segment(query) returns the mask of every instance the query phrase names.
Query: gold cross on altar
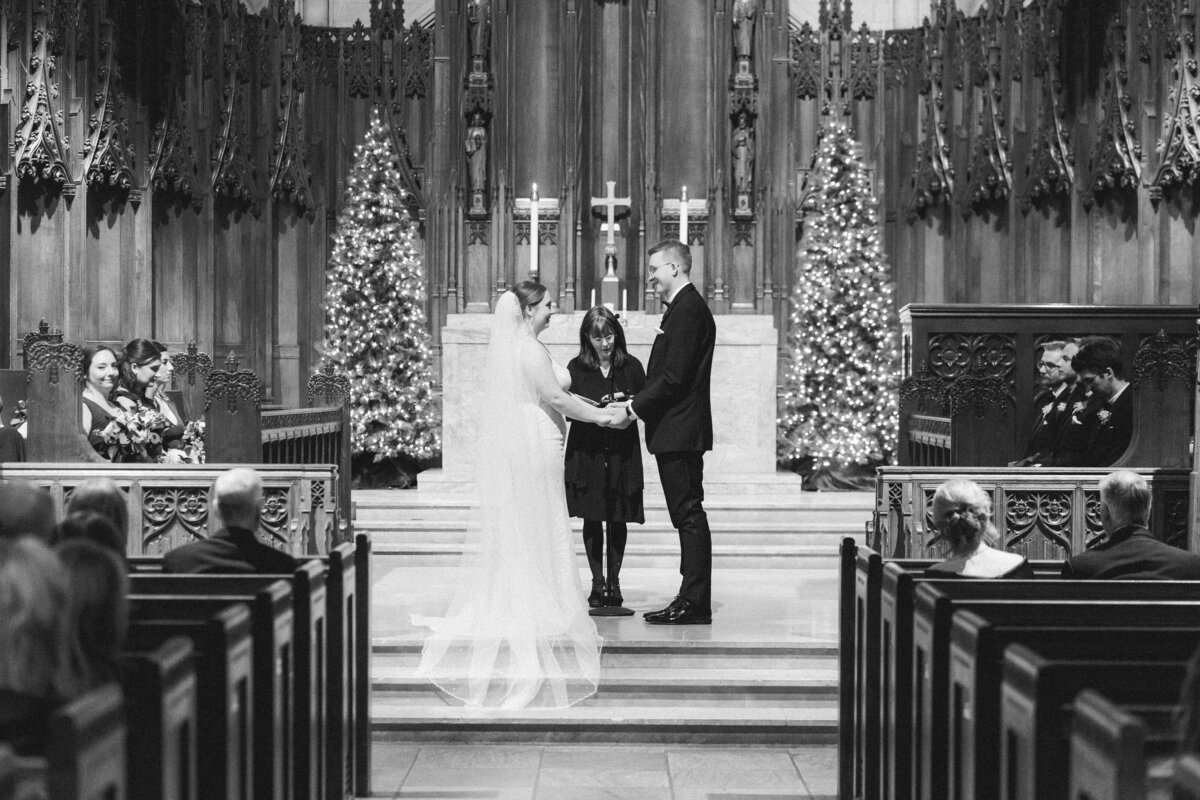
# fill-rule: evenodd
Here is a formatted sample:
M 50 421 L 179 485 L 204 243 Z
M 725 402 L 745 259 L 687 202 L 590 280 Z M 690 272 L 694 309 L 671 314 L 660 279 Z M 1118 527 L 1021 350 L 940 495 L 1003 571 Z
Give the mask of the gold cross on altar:
M 591 197 L 592 209 L 604 209 L 608 220 L 602 224 L 601 231 L 607 231 L 606 252 L 615 252 L 615 238 L 618 228 L 615 220 L 618 207 L 631 208 L 631 197 L 619 198 L 615 196 L 615 181 L 606 181 L 607 192 L 605 197 Z

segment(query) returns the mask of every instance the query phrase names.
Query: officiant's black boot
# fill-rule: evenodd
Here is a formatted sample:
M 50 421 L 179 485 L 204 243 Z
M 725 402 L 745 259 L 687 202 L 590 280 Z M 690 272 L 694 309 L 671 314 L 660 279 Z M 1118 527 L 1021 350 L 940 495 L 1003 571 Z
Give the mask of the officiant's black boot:
M 603 523 L 597 520 L 585 520 L 583 526 L 583 536 L 585 551 L 592 577 L 592 587 L 588 599 L 588 604 L 592 609 L 604 606 L 605 581 L 603 570 Z
M 607 552 L 608 578 L 604 593 L 604 605 L 611 607 L 622 607 L 623 601 L 619 579 L 627 536 L 627 526 L 625 522 L 611 522 L 607 523 L 608 531 Z

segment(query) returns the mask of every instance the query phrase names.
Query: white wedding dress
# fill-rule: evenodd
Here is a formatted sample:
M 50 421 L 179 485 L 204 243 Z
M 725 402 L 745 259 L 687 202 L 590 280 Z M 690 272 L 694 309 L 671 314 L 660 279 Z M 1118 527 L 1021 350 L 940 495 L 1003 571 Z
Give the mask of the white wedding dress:
M 480 516 L 455 579 L 454 598 L 445 617 L 413 617 L 413 624 L 430 628 L 417 674 L 468 705 L 487 708 L 566 707 L 596 692 L 602 640 L 587 610 L 576 559 L 565 499 L 563 468 L 564 417 L 545 400 L 570 386 L 569 371 L 553 362 L 545 349 L 525 328 L 516 296 L 507 291 L 497 304 L 487 358 L 485 409 L 481 409 L 476 478 Z

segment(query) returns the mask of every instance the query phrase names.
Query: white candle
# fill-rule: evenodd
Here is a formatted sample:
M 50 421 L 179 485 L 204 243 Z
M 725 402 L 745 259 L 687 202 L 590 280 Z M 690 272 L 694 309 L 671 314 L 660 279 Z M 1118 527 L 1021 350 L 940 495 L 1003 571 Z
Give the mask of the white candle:
M 686 186 L 683 186 L 681 191 L 680 210 L 680 217 L 679 238 L 682 243 L 686 245 L 687 243 L 688 203 Z
M 596 290 L 593 288 L 590 293 L 590 297 L 589 308 L 593 308 L 596 307 Z
M 622 289 L 621 302 L 621 311 L 625 313 L 627 306 L 627 289 Z
M 533 279 L 537 280 L 539 267 L 538 261 L 539 253 L 538 243 L 539 239 L 538 230 L 539 224 L 538 217 L 539 203 L 537 191 L 537 184 L 533 182 L 532 187 L 530 206 L 530 274 Z

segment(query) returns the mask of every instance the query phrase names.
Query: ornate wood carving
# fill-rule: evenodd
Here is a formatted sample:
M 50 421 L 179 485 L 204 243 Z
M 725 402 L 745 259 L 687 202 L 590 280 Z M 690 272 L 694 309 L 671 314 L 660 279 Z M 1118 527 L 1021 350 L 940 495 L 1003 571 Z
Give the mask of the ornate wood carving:
M 1003 4 L 996 3 L 990 6 L 977 21 L 979 33 L 977 40 L 968 35 L 964 36 L 964 58 L 977 68 L 975 87 L 981 103 L 967 177 L 967 202 L 975 208 L 996 201 L 1003 201 L 1009 197 L 1012 187 L 1012 166 L 1009 151 L 1008 121 L 1004 88 L 1007 81 L 1003 71 L 1002 52 L 1002 39 L 1005 23 Z M 972 27 L 969 20 L 962 20 L 959 27 L 966 32 Z
M 112 22 L 106 20 L 100 26 L 97 52 L 99 63 L 97 86 L 93 99 L 93 111 L 89 120 L 88 135 L 83 147 L 85 178 L 89 185 L 114 187 L 127 192 L 134 188 L 135 152 L 129 133 L 129 124 L 124 112 L 123 94 L 119 87 L 119 70 L 114 61 L 115 42 Z
M 967 375 L 959 377 L 948 386 L 946 396 L 947 405 L 952 416 L 972 408 L 977 419 L 984 417 L 989 407 L 1005 410 L 1009 404 L 1009 385 L 1002 377 L 987 374 L 983 368 L 977 366 Z
M 226 399 L 229 411 L 236 411 L 238 399 L 252 400 L 255 410 L 260 409 L 261 399 L 261 388 L 258 378 L 253 371 L 238 368 L 238 360 L 231 351 L 226 360 L 226 370 L 212 370 L 207 376 L 205 388 L 206 409 L 215 400 Z
M 184 533 L 194 538 L 203 538 L 207 529 L 209 505 L 209 489 L 202 487 L 176 488 L 161 486 L 143 486 L 141 501 L 143 523 L 142 534 L 142 553 L 157 552 L 159 545 L 164 545 L 167 533 L 174 528 L 181 528 Z M 163 547 L 164 551 L 183 542 L 173 542 Z
M 44 327 L 39 334 L 26 334 L 23 345 L 23 358 L 27 376 L 27 381 L 31 381 L 33 372 L 46 372 L 49 384 L 58 384 L 61 370 L 65 371 L 72 379 L 81 378 L 79 374 L 83 353 L 83 349 L 77 344 L 64 341 L 61 329 L 55 328 L 47 333 Z
M 869 100 L 875 98 L 877 89 L 877 76 L 880 48 L 880 35 L 869 29 L 864 21 L 850 36 L 850 73 L 849 90 L 850 96 L 857 100 Z
M 954 191 L 954 168 L 952 163 L 946 114 L 945 77 L 945 53 L 948 40 L 948 12 L 945 0 L 936 7 L 934 23 L 926 18 L 921 29 L 923 46 L 924 76 L 921 92 L 924 109 L 922 126 L 923 136 L 918 148 L 917 163 L 914 171 L 912 206 L 917 214 L 929 208 L 947 204 Z
M 156 125 L 151 138 L 150 182 L 155 189 L 173 191 L 190 200 L 194 208 L 200 209 L 204 195 L 199 182 L 199 162 L 193 144 L 190 127 L 187 123 L 181 90 L 177 85 L 172 88 L 164 119 Z
M 334 405 L 339 404 L 350 397 L 351 385 L 346 375 L 335 374 L 332 362 L 327 362 L 322 370 L 309 378 L 307 385 L 308 405 L 316 405 L 317 398 L 321 398 L 325 405 Z
M 920 406 L 927 398 L 933 400 L 942 408 L 946 408 L 946 381 L 941 377 L 930 372 L 926 363 L 922 362 L 921 368 L 913 375 L 906 378 L 901 382 L 899 394 L 902 403 L 916 402 Z
M 351 97 L 370 98 L 373 84 L 372 65 L 372 45 L 370 33 L 364 26 L 360 20 L 356 20 L 355 24 L 345 35 L 343 42 L 343 62 L 345 67 L 346 83 L 346 90 Z
M 1115 191 L 1135 191 L 1141 180 L 1141 161 L 1143 153 L 1137 138 L 1137 127 L 1131 115 L 1132 100 L 1127 91 L 1129 76 L 1127 61 L 1126 28 L 1118 18 L 1109 27 L 1105 50 L 1101 122 L 1089 160 L 1091 177 L 1090 190 L 1094 198 Z
M 974 368 L 982 369 L 984 374 L 1010 380 L 1016 360 L 1016 347 L 1014 337 L 1010 335 L 994 334 L 973 335 L 956 333 L 934 334 L 929 337 L 927 350 L 930 367 L 933 374 L 948 383 L 966 375 Z
M 423 98 L 428 94 L 432 69 L 432 60 L 434 37 L 433 27 L 424 28 L 415 20 L 405 31 L 404 37 L 402 69 L 403 78 L 402 83 L 404 96 L 412 98 Z
M 210 57 L 205 46 L 209 32 L 209 18 L 208 11 L 203 5 L 189 4 L 185 7 L 184 70 L 188 74 L 199 59 L 203 58 L 206 64 Z
M 259 14 L 246 14 L 243 19 L 244 29 L 244 45 L 246 53 L 248 72 L 252 64 L 257 66 L 258 88 L 267 89 L 273 82 L 272 60 L 269 54 L 271 50 L 271 42 L 276 33 L 272 28 L 272 21 L 268 15 L 268 11 L 265 7 Z M 280 8 L 286 7 L 285 2 Z
M 279 28 L 281 43 L 279 77 L 279 109 L 276 121 L 276 133 L 272 149 L 270 186 L 272 195 L 276 200 L 290 202 L 303 212 L 311 212 L 315 206 L 310 188 L 311 176 L 305 157 L 304 118 L 304 101 L 303 54 L 299 51 L 302 45 L 299 29 L 300 17 L 293 13 L 293 2 L 286 2 L 279 5 Z
M 1153 380 L 1159 391 L 1165 391 L 1171 381 L 1179 380 L 1187 387 L 1191 387 L 1195 382 L 1195 360 L 1196 341 L 1193 337 L 1178 336 L 1168 336 L 1164 330 L 1160 330 L 1157 335 L 1143 339 L 1133 359 L 1133 382 L 1135 386 Z
M 258 207 L 257 174 L 252 158 L 252 141 L 249 133 L 248 58 L 244 40 L 245 10 L 238 4 L 229 6 L 225 21 L 222 101 L 220 121 L 215 133 L 211 160 L 213 193 L 241 201 L 256 212 Z
M 1176 0 L 1141 0 L 1131 5 L 1136 10 L 1136 30 L 1139 60 L 1146 63 L 1151 62 L 1155 40 L 1162 41 L 1165 56 L 1174 58 L 1177 50 L 1177 43 L 1174 36 L 1176 27 L 1175 6 Z
M 1063 85 L 1059 67 L 1060 38 L 1062 15 L 1062 0 L 1043 0 L 1040 6 L 1024 9 L 1020 14 L 1021 18 L 1027 20 L 1030 39 L 1033 43 L 1034 74 L 1041 79 L 1041 87 L 1037 126 L 1032 137 L 1032 146 L 1026 173 L 1027 179 L 1024 203 L 1031 204 L 1053 196 L 1069 196 L 1074 182 L 1074 157 L 1071 147 L 1062 97 Z
M 14 138 L 14 170 L 19 179 L 51 183 L 59 186 L 65 196 L 73 196 L 75 189 L 70 167 L 70 143 L 65 131 L 64 115 L 57 76 L 57 59 L 50 51 L 49 16 L 44 4 L 39 2 L 32 17 L 32 46 L 29 58 L 25 97 L 20 119 Z
M 806 20 L 791 38 L 791 56 L 792 86 L 795 97 L 799 99 L 816 99 L 820 93 L 820 77 L 821 49 L 819 33 Z
M 1071 549 L 1073 512 L 1070 492 L 1063 491 L 1032 491 L 1019 490 L 1004 492 L 1004 505 L 1006 535 L 1005 548 L 1010 549 L 1032 543 L 1035 535 L 1047 539 L 1054 545 L 1069 553 Z
M 1188 536 L 1190 503 L 1188 491 L 1179 491 L 1173 492 L 1163 491 L 1161 501 L 1163 521 L 1162 526 L 1163 533 L 1162 537 L 1165 542 L 1173 546 L 1186 550 L 1190 549 Z
M 1099 543 L 1105 537 L 1100 512 L 1101 503 L 1098 490 L 1084 490 L 1084 533 L 1085 549 L 1089 549 Z
M 488 222 L 484 221 L 473 221 L 468 221 L 467 228 L 467 234 L 468 244 L 484 245 L 488 245 L 490 240 L 490 226 Z M 525 243 L 528 243 L 528 223 L 525 224 L 524 239 Z M 520 241 L 520 234 L 518 234 L 518 241 Z
M 197 343 L 193 340 L 188 345 L 185 354 L 175 354 L 171 355 L 171 361 L 177 375 L 187 379 L 188 385 L 194 385 L 197 377 L 205 379 L 212 372 L 213 363 L 210 354 L 197 351 Z
M 82 45 L 88 26 L 80 24 L 83 14 L 83 0 L 35 0 L 35 14 L 38 6 L 47 7 L 51 16 L 51 47 L 54 55 L 63 55 L 71 45 L 75 45 L 77 52 L 84 52 Z
M 920 65 L 923 40 L 921 29 L 888 31 L 883 37 L 883 70 L 886 86 L 890 88 L 906 86 Z
M 303 26 L 302 31 L 302 49 L 315 77 L 327 86 L 336 87 L 338 82 L 342 47 L 342 37 L 339 29 Z
M 1172 83 L 1168 99 L 1169 110 L 1165 117 L 1159 147 L 1160 158 L 1151 183 L 1157 197 L 1163 190 L 1185 183 L 1192 184 L 1196 178 L 1196 169 L 1200 159 L 1200 83 L 1198 79 L 1197 51 L 1195 33 L 1195 13 L 1190 0 L 1184 0 L 1184 8 L 1178 16 L 1177 51 L 1173 60 Z

